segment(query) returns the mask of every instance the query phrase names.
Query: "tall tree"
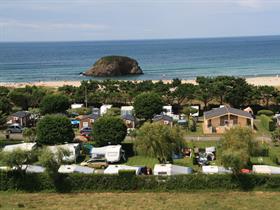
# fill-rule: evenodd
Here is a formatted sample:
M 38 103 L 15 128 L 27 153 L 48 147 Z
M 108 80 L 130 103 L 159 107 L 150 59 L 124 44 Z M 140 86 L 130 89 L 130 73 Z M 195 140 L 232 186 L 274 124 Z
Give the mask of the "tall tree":
M 66 142 L 70 143 L 73 142 L 75 136 L 70 120 L 66 117 L 62 115 L 47 115 L 41 119 L 37 124 L 36 130 L 37 134 L 37 142 L 43 145 L 49 145 L 62 144 Z
M 155 93 L 151 92 L 146 92 L 148 93 L 142 93 L 135 97 L 134 104 L 133 104 L 136 116 L 140 118 L 144 118 L 145 120 L 152 119 L 152 118 L 155 114 L 159 114 L 162 112 L 163 104 L 164 106 L 163 101 L 161 96 Z
M 236 127 L 231 129 L 224 134 L 221 140 L 221 150 L 222 152 L 221 157 L 222 164 L 226 167 L 231 167 L 234 173 L 238 174 L 243 167 L 246 167 L 250 160 L 250 156 L 254 150 L 256 145 L 253 141 L 253 134 L 251 129 L 247 128 Z
M 121 118 L 110 115 L 105 115 L 97 120 L 93 125 L 93 132 L 92 132 L 94 140 L 97 146 L 104 146 L 110 144 L 114 145 L 119 144 L 125 139 L 127 132 L 127 128 L 122 119 L 119 119 Z
M 196 82 L 198 83 L 198 87 L 196 93 L 196 98 L 201 101 L 202 101 L 204 105 L 204 109 L 206 110 L 208 106 L 208 103 L 213 100 L 214 96 L 215 88 L 213 82 L 214 84 L 214 80 L 212 78 L 208 77 L 197 77 Z
M 56 94 L 52 94 L 50 95 L 46 95 L 43 99 L 40 105 L 40 110 L 42 114 L 46 114 L 61 113 L 65 113 L 66 111 L 70 106 L 70 102 L 68 97 L 63 95 Z
M 136 135 L 135 147 L 138 154 L 157 158 L 160 163 L 165 163 L 168 161 L 172 161 L 172 154 L 180 152 L 183 145 L 183 136 L 181 131 L 179 127 L 174 126 L 174 127 L 167 126 L 160 123 L 150 123 L 146 122 L 139 130 Z

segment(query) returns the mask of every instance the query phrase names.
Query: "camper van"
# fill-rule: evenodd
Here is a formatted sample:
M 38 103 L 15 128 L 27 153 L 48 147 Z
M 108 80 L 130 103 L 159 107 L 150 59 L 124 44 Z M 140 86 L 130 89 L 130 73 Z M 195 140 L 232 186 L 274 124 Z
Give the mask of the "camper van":
M 154 175 L 172 175 L 187 174 L 191 174 L 192 172 L 192 168 L 188 167 L 186 167 L 170 164 L 156 164 L 154 167 Z
M 110 146 L 98 147 L 93 147 L 90 152 L 91 158 L 96 159 L 102 159 L 102 158 L 107 160 L 107 162 L 114 163 L 118 162 L 122 159 L 120 158 L 125 158 L 124 155 L 124 150 L 122 150 L 122 146 L 120 145 L 108 145 Z

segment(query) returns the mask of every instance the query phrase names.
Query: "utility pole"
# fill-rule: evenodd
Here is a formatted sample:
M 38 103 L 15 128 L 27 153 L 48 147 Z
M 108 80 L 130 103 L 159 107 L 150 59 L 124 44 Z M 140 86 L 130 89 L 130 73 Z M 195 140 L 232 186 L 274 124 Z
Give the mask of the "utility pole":
M 86 109 L 88 107 L 88 103 L 87 92 L 87 87 L 85 85 L 85 101 Z

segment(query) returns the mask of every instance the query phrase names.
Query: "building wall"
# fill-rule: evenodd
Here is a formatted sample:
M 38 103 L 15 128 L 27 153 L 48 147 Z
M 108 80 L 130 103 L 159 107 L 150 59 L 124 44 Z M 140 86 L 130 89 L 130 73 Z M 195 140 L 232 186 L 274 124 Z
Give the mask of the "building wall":
M 248 126 L 247 122 L 247 118 L 239 116 L 238 116 L 237 120 L 237 124 L 229 124 L 229 126 L 220 126 L 221 122 L 220 119 L 225 117 L 223 116 L 220 117 L 211 119 L 211 122 L 212 127 L 209 128 L 208 126 L 208 122 L 210 119 L 206 120 L 205 118 L 204 121 L 203 130 L 205 134 L 217 133 L 219 134 L 223 133 L 228 129 L 229 129 L 234 126 L 238 125 L 242 127 L 244 127 Z M 250 123 L 249 126 L 251 126 Z

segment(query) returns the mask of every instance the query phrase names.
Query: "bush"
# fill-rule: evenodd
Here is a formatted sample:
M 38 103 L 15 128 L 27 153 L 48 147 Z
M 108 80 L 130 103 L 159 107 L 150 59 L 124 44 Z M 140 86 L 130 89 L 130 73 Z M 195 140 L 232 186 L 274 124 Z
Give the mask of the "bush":
M 270 131 L 274 131 L 276 127 L 276 124 L 274 120 L 270 117 L 266 115 L 262 115 L 260 116 L 261 124 L 266 130 Z
M 136 175 L 136 171 L 134 170 L 119 170 L 118 174 L 120 175 L 118 176 L 128 177 L 135 176 Z
M 37 142 L 41 144 L 51 145 L 64 143 L 67 142 L 69 143 L 73 141 L 75 135 L 70 121 L 68 118 L 62 115 L 47 115 L 37 123 Z
M 261 116 L 259 115 L 273 116 L 274 115 L 273 111 L 269 110 L 260 110 L 257 112 L 257 115 Z

